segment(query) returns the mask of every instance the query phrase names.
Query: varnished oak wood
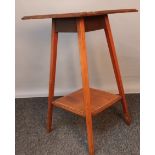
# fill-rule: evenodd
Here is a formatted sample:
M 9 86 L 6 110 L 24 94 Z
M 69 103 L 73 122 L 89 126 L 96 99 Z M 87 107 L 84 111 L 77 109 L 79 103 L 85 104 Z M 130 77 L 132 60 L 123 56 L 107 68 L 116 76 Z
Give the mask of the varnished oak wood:
M 120 95 L 116 95 L 111 93 L 100 90 L 95 89 L 91 88 L 90 89 L 91 106 L 90 104 L 91 112 L 91 114 L 94 116 L 99 113 L 110 107 L 114 104 L 118 102 L 117 101 L 121 100 L 121 96 Z M 84 105 L 83 97 L 83 93 L 82 89 L 79 90 L 66 96 L 60 98 L 54 101 L 53 103 L 55 106 L 66 110 L 81 116 L 84 117 L 86 116 Z
M 57 51 L 58 34 L 56 31 L 56 28 L 55 21 L 52 22 L 51 37 L 51 51 L 50 66 L 50 71 L 49 86 L 48 104 L 48 111 L 47 115 L 48 113 L 47 120 L 47 127 L 49 133 L 51 131 L 52 121 L 53 105 L 52 103 L 54 95 L 54 91 L 55 79 L 56 67 Z
M 88 147 L 89 153 L 90 155 L 94 155 L 94 148 L 93 131 L 92 123 L 91 106 L 90 92 L 89 83 L 88 72 L 87 55 L 86 49 L 85 36 L 85 29 L 84 18 L 80 18 L 78 19 L 77 20 L 77 24 L 78 38 L 79 46 L 80 56 L 81 72 L 82 78 L 82 82 L 83 90 L 82 88 L 83 94 L 83 100 L 84 106 L 86 117 L 87 135 L 88 143 Z
M 118 10 L 107 10 L 92 12 L 81 12 L 75 13 L 57 14 L 39 15 L 29 16 L 25 16 L 22 18 L 23 20 L 34 19 L 45 19 L 52 18 L 51 43 L 51 48 L 50 71 L 49 90 L 48 103 L 48 107 L 47 128 L 49 133 L 51 131 L 52 123 L 52 112 L 54 106 L 59 107 L 74 113 L 81 116 L 85 117 L 86 121 L 88 145 L 89 155 L 94 155 L 94 142 L 93 137 L 92 116 L 97 114 L 108 108 L 120 100 L 122 101 L 122 105 L 123 109 L 125 122 L 129 125 L 131 122 L 131 118 L 129 114 L 122 81 L 117 58 L 113 39 L 109 21 L 108 14 L 120 13 L 135 12 L 139 11 L 135 9 L 120 9 Z M 53 99 L 54 95 L 54 91 L 56 68 L 57 48 L 58 36 L 58 32 L 77 32 L 78 36 L 81 69 L 82 81 L 82 89 L 75 92 L 64 97 L 58 99 L 54 101 Z M 104 29 L 105 31 L 107 41 L 115 75 L 119 92 L 119 95 L 112 94 L 107 92 L 95 89 L 90 88 L 89 85 L 88 71 L 87 56 L 86 51 L 85 32 L 94 31 L 95 30 Z
M 129 126 L 131 122 L 131 118 L 129 114 L 126 100 L 124 90 L 122 81 L 121 76 L 120 69 L 119 71 L 119 66 L 118 62 L 115 48 L 113 39 L 112 34 L 111 28 L 110 27 L 110 23 L 108 17 L 108 15 L 106 15 L 104 19 L 105 21 L 105 32 L 108 45 L 111 58 L 112 64 L 113 64 L 113 68 L 115 75 L 115 77 L 116 79 L 119 92 L 120 96 L 121 94 L 122 99 L 122 103 L 124 115 L 125 122 L 126 122 Z
M 106 10 L 91 12 L 81 12 L 71 13 L 55 14 L 38 15 L 26 16 L 25 15 L 22 19 L 22 20 L 35 19 L 41 19 L 56 18 L 65 18 L 80 17 L 93 16 L 104 15 L 109 14 L 122 13 L 135 12 L 139 11 L 135 9 L 118 9 L 116 10 Z

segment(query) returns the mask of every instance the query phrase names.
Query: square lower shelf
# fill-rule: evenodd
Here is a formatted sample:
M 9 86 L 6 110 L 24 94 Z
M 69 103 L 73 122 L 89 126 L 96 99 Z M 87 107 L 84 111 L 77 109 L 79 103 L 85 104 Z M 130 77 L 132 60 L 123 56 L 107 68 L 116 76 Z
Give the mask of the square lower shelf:
M 81 88 L 80 90 L 79 90 L 68 95 L 55 100 L 52 104 L 55 106 L 66 110 L 79 115 L 85 117 L 85 111 L 83 99 L 83 92 Z M 101 112 L 115 103 L 121 99 L 121 96 L 119 95 L 112 94 L 104 91 L 91 88 L 90 87 L 91 103 L 91 109 L 92 115 L 95 115 Z

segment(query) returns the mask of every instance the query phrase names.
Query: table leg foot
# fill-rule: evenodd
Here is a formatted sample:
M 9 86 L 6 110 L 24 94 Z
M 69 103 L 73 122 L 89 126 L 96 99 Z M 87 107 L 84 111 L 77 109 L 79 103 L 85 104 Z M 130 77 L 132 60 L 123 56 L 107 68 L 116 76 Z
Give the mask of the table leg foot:
M 131 123 L 131 117 L 129 113 L 125 113 L 124 116 L 124 120 L 127 125 L 130 125 Z

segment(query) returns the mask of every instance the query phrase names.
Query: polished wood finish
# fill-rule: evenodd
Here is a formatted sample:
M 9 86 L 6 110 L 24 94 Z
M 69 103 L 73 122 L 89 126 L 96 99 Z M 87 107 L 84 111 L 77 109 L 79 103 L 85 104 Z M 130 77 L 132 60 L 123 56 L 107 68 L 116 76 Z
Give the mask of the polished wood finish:
M 101 16 L 92 16 L 84 17 L 85 29 L 86 32 L 97 30 L 103 29 L 104 27 L 104 19 L 103 21 L 104 15 L 99 15 Z
M 34 19 L 41 19 L 56 18 L 69 18 L 82 17 L 93 16 L 104 15 L 109 14 L 122 13 L 135 12 L 139 11 L 135 9 L 118 9 L 116 10 L 106 10 L 91 12 L 82 12 L 72 13 L 56 14 L 39 15 L 25 16 L 21 19 L 23 20 Z
M 56 31 L 59 32 L 77 32 L 77 23 L 76 25 L 77 18 L 57 18 L 59 19 L 55 19 L 56 23 Z M 104 19 L 103 21 L 104 16 L 102 15 L 103 16 L 99 15 L 101 16 L 92 16 L 84 17 L 85 31 L 86 32 L 102 29 L 104 28 Z
M 124 90 L 122 81 L 121 76 L 120 69 L 119 71 L 119 66 L 118 62 L 115 48 L 113 39 L 112 34 L 112 32 L 110 26 L 109 20 L 107 14 L 104 19 L 105 21 L 105 32 L 108 45 L 111 58 L 112 64 L 113 64 L 113 68 L 115 75 L 115 76 L 117 83 L 118 88 L 120 96 L 122 97 L 122 103 L 124 115 L 125 122 L 129 125 L 131 122 L 131 118 L 128 111 L 127 102 L 126 102 Z
M 51 131 L 52 121 L 53 105 L 52 103 L 54 95 L 54 89 L 55 81 L 56 67 L 57 51 L 58 34 L 55 30 L 56 28 L 56 27 L 54 19 L 52 23 L 51 36 L 51 51 L 50 66 L 50 71 L 49 86 L 48 104 L 48 111 L 47 115 L 48 113 L 47 120 L 47 129 L 49 133 Z
M 61 108 L 81 116 L 85 117 L 86 121 L 88 145 L 89 155 L 94 155 L 93 127 L 92 126 L 92 116 L 97 114 L 110 107 L 118 101 L 121 100 L 123 109 L 125 122 L 129 125 L 131 122 L 131 118 L 129 114 L 122 81 L 117 58 L 113 39 L 109 21 L 108 14 L 120 13 L 133 12 L 137 12 L 137 9 L 121 9 L 117 10 L 107 10 L 92 12 L 84 12 L 61 14 L 54 14 L 42 15 L 26 16 L 22 18 L 23 20 L 30 19 L 43 19 L 52 18 L 51 47 L 50 75 L 49 86 L 48 107 L 47 128 L 49 133 L 51 131 L 52 123 L 52 112 L 54 106 Z M 58 36 L 58 32 L 77 32 L 78 36 L 78 40 L 80 52 L 80 58 L 82 81 L 82 89 L 75 92 L 64 97 L 58 99 L 54 101 L 53 98 L 54 94 L 54 90 L 56 69 L 57 48 Z M 103 28 L 105 31 L 107 41 L 115 75 L 119 92 L 119 95 L 112 94 L 101 90 L 94 89 L 89 87 L 88 69 L 86 48 L 85 33 L 91 31 L 98 30 Z
M 90 92 L 89 83 L 88 72 L 87 55 L 86 49 L 85 36 L 85 29 L 84 18 L 80 18 L 78 19 L 77 20 L 78 41 L 79 43 L 80 59 L 81 67 L 82 83 L 83 89 L 82 88 L 83 94 L 83 101 L 85 109 L 86 119 L 87 133 L 88 145 L 89 153 L 90 155 L 94 155 L 94 150 L 93 133 L 92 121 L 91 108 L 91 103 Z
M 111 93 L 100 90 L 95 89 L 91 88 L 90 89 L 91 106 L 90 104 L 91 112 L 91 114 L 94 116 L 99 113 L 103 111 L 109 107 L 110 107 L 118 101 L 122 99 L 123 98 L 119 95 L 116 95 Z M 84 104 L 83 97 L 83 89 L 81 89 L 68 95 L 60 98 L 56 100 L 53 102 L 54 106 L 65 109 L 66 110 L 81 116 L 84 117 L 86 116 Z
M 77 29 L 76 18 L 67 18 L 69 19 L 63 18 L 58 18 L 60 19 L 55 19 L 56 23 L 56 31 L 59 32 L 77 32 Z

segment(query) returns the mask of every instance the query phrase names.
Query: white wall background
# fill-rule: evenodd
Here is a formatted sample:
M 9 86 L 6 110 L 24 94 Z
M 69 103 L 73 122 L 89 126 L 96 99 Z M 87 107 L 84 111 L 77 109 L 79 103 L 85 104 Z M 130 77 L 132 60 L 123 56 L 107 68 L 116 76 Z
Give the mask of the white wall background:
M 135 8 L 139 9 L 139 0 L 91 0 L 80 0 L 76 1 L 70 0 L 25 0 L 16 0 L 16 82 L 16 97 L 27 97 L 48 96 L 49 65 L 50 55 L 50 37 L 51 21 L 50 19 L 40 20 L 30 20 L 22 21 L 21 17 L 26 15 L 56 13 L 61 13 L 83 11 L 94 11 L 108 9 Z M 139 64 L 140 62 L 139 57 L 140 53 L 139 44 L 139 13 L 128 13 L 126 14 L 118 14 L 110 15 L 110 20 L 113 34 L 123 80 L 126 93 L 134 93 L 139 92 Z M 81 87 L 81 77 L 77 39 L 77 35 L 72 33 L 68 34 L 62 32 L 59 36 L 56 80 L 55 95 L 64 95 Z M 105 37 L 104 30 L 91 32 L 86 34 L 89 70 L 90 83 L 92 87 L 98 88 L 113 92 L 117 92 L 117 88 L 108 51 L 108 49 Z

